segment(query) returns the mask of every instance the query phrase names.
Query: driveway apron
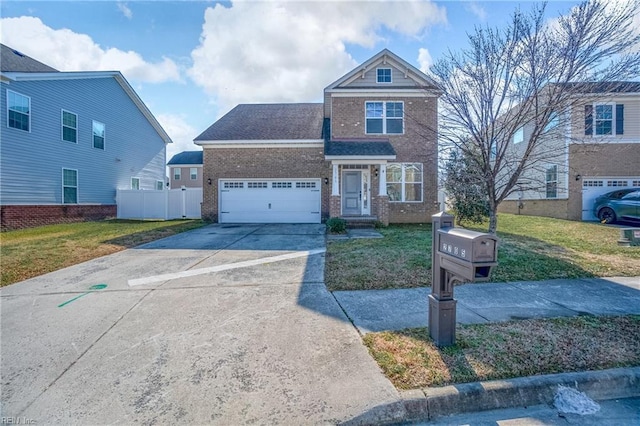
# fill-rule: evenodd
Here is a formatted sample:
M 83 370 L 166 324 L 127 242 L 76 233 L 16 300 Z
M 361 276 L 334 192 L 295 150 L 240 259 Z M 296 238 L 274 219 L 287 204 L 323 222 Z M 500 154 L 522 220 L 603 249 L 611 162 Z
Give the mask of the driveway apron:
M 24 418 L 41 424 L 56 423 L 81 424 L 129 423 L 160 424 L 183 422 L 202 424 L 333 424 L 361 416 L 378 406 L 394 405 L 400 396 L 367 353 L 358 334 L 324 284 L 324 225 L 212 225 L 94 260 L 1 289 L 2 417 Z

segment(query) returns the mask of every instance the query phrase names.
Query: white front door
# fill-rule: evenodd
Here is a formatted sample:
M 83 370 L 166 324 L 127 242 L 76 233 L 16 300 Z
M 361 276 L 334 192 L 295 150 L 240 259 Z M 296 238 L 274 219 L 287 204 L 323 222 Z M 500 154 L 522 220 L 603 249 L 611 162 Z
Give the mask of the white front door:
M 344 170 L 342 174 L 342 215 L 371 215 L 371 189 L 370 174 L 369 170 Z

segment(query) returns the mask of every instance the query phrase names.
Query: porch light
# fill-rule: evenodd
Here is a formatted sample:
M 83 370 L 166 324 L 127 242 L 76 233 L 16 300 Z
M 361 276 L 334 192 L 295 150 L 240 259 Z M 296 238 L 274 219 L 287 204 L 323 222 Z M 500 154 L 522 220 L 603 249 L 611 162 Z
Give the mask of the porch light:
M 374 169 L 375 177 L 378 177 L 378 172 L 379 172 L 377 167 Z
M 324 182 L 327 186 L 329 182 L 329 178 L 325 177 L 324 180 Z
M 581 175 L 580 174 L 576 174 L 575 176 L 575 180 L 578 181 L 581 179 Z
M 211 178 L 208 178 L 207 181 L 208 185 L 211 185 L 212 183 L 212 182 Z

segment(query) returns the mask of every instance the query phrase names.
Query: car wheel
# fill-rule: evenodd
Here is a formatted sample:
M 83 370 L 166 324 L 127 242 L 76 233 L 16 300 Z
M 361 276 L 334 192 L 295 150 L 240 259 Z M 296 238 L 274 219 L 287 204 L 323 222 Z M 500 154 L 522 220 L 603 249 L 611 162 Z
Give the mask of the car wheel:
M 601 223 L 614 223 L 616 220 L 616 215 L 614 211 L 610 208 L 606 207 L 602 209 L 598 212 L 598 217 Z

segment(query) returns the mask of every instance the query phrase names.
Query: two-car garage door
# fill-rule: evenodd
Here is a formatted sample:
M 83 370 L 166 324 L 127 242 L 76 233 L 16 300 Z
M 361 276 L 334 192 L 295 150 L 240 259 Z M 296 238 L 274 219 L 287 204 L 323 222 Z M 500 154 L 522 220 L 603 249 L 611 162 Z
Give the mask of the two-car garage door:
M 219 223 L 321 223 L 321 179 L 233 179 L 233 180 L 219 180 Z
M 640 176 L 635 177 L 586 177 L 582 179 L 582 199 L 583 203 L 582 210 L 582 220 L 588 221 L 597 220 L 593 210 L 595 201 L 598 196 L 610 192 L 620 189 L 640 187 Z

